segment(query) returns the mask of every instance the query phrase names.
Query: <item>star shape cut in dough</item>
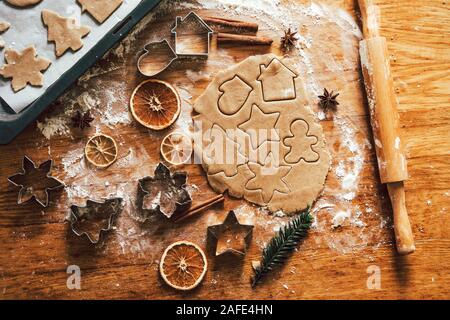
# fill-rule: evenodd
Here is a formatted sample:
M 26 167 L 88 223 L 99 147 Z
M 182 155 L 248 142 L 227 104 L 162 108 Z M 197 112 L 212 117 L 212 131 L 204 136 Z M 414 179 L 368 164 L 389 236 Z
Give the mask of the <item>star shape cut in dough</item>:
M 230 211 L 222 224 L 214 225 L 208 227 L 208 233 L 212 235 L 217 241 L 215 254 L 218 256 L 227 253 L 237 254 L 242 256 L 245 255 L 247 249 L 247 245 L 252 235 L 253 225 L 248 225 L 240 224 L 234 212 L 235 211 Z
M 83 45 L 81 39 L 90 32 L 90 27 L 77 25 L 75 18 L 65 18 L 50 10 L 42 10 L 42 18 L 44 23 L 48 29 L 48 41 L 55 43 L 55 48 L 56 56 L 59 57 L 63 55 L 69 48 L 75 51 L 79 50 Z
M 253 104 L 250 114 L 250 118 L 245 122 L 239 125 L 239 128 L 243 129 L 250 137 L 253 148 L 257 148 L 266 141 L 279 141 L 280 139 L 278 134 L 275 128 L 275 126 L 280 116 L 279 112 L 268 113 L 264 113 L 256 104 Z
M 51 61 L 47 59 L 37 57 L 36 50 L 32 45 L 21 52 L 11 49 L 7 49 L 5 52 L 5 58 L 6 64 L 0 68 L 0 75 L 6 78 L 12 78 L 12 87 L 15 92 L 17 92 L 25 88 L 28 83 L 34 86 L 42 86 L 44 82 L 43 76 L 41 72 L 46 70 L 51 65 Z
M 261 164 L 253 163 L 249 162 L 248 165 L 254 176 L 247 182 L 246 187 L 249 190 L 261 190 L 262 198 L 265 203 L 269 203 L 272 198 L 275 191 L 283 193 L 289 193 L 290 190 L 287 184 L 283 179 L 291 170 L 291 166 L 279 166 L 275 164 L 276 162 L 272 152 L 266 158 L 264 166 L 259 165 Z
M 18 204 L 21 204 L 34 198 L 38 203 L 44 207 L 47 207 L 49 202 L 49 191 L 59 188 L 64 187 L 63 183 L 50 175 L 50 172 L 52 164 L 52 160 L 47 160 L 38 167 L 34 163 L 31 159 L 26 156 L 23 159 L 23 172 L 14 175 L 8 178 L 8 181 L 17 186 L 21 187 L 18 197 Z

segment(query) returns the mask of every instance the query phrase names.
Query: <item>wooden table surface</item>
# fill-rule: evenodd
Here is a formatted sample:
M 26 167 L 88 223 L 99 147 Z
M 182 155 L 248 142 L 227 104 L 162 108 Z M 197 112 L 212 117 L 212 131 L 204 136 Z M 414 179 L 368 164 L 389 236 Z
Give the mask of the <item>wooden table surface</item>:
M 406 183 L 407 205 L 416 242 L 416 253 L 402 258 L 396 254 L 385 186 L 380 185 L 375 161 L 357 55 L 358 36 L 350 33 L 340 36 L 333 14 L 343 16 L 340 7 L 356 22 L 356 4 L 352 1 L 316 1 L 329 9 L 321 20 L 310 14 L 298 28 L 302 35 L 310 35 L 314 41 L 303 50 L 312 58 L 333 53 L 337 62 L 343 54 L 346 62 L 335 70 L 325 63 L 311 62 L 315 77 L 321 86 L 336 89 L 341 93 L 339 112 L 322 121 L 333 162 L 324 192 L 313 212 L 319 222 L 284 267 L 270 275 L 254 290 L 248 283 L 252 272 L 250 262 L 260 257 L 262 245 L 273 235 L 275 227 L 287 221 L 288 217 L 276 217 L 241 200 L 227 198 L 223 208 L 217 207 L 179 225 L 174 225 L 160 217 L 154 217 L 143 224 L 133 218 L 133 202 L 137 179 L 152 173 L 160 158 L 158 150 L 162 138 L 171 130 L 187 128 L 191 116 L 192 104 L 216 72 L 251 55 L 269 52 L 280 53 L 278 46 L 282 30 L 261 21 L 260 34 L 270 36 L 276 40 L 271 49 L 232 46 L 217 48 L 214 42 L 208 61 L 177 62 L 158 77 L 175 84 L 183 99 L 183 113 L 175 126 L 161 133 L 151 132 L 127 117 L 127 102 L 132 90 L 144 78 L 136 71 L 136 61 L 144 44 L 170 34 L 170 26 L 176 14 L 189 12 L 183 5 L 163 3 L 155 19 L 150 18 L 120 46 L 101 60 L 61 99 L 39 118 L 40 125 L 32 124 L 11 143 L 0 147 L 0 295 L 3 299 L 93 299 L 97 298 L 166 299 L 265 299 L 409 299 L 450 298 L 450 4 L 446 1 L 422 0 L 378 1 L 381 34 L 387 38 L 398 100 L 403 140 L 406 146 L 410 178 Z M 165 247 L 174 241 L 188 239 L 207 249 L 206 227 L 222 219 L 230 208 L 237 208 L 241 219 L 251 219 L 255 224 L 253 240 L 245 259 L 214 258 L 208 250 L 209 270 L 202 284 L 192 292 L 182 293 L 166 286 L 158 275 L 158 261 Z M 72 203 L 82 203 L 90 196 L 96 198 L 109 195 L 125 196 L 128 203 L 114 230 L 106 236 L 102 244 L 95 246 L 74 235 L 64 220 Z M 345 123 L 350 123 L 358 144 L 366 144 L 355 197 L 346 202 L 347 208 L 359 208 L 363 225 L 346 224 L 332 228 L 333 209 L 325 208 L 327 203 L 338 203 L 335 193 L 341 184 L 336 169 L 340 162 L 347 164 L 348 155 L 339 151 L 345 141 L 337 134 Z M 42 208 L 33 203 L 17 205 L 17 188 L 7 182 L 7 177 L 19 171 L 24 154 L 39 163 L 51 157 L 55 160 L 53 174 L 67 184 L 65 191 L 52 193 L 50 207 Z M 106 170 L 96 170 L 86 165 L 81 154 L 86 141 L 96 130 L 113 135 L 119 144 L 119 161 Z M 43 124 L 59 125 L 55 119 L 63 119 L 67 123 L 73 111 L 94 104 L 93 114 L 96 118 L 91 129 L 81 132 L 66 129 L 48 139 L 41 134 Z M 190 164 L 181 169 L 188 171 L 190 188 L 195 202 L 214 196 L 199 165 Z M 70 264 L 81 268 L 81 290 L 69 290 L 66 285 Z M 372 288 L 366 284 L 375 270 L 380 272 L 380 288 Z M 316 92 L 309 92 L 310 106 L 317 113 Z M 198 9 L 199 13 L 234 15 L 230 12 Z M 242 11 L 241 19 L 256 19 Z M 309 2 L 297 1 L 302 8 L 310 6 Z M 347 37 L 346 47 L 340 42 Z

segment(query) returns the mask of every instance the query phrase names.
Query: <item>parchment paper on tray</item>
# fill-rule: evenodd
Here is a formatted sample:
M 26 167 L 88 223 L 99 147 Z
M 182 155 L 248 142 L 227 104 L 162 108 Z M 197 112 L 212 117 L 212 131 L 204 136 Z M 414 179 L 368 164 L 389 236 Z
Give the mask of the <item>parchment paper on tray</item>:
M 8 31 L 2 34 L 6 47 L 0 51 L 0 66 L 4 64 L 4 54 L 6 48 L 12 48 L 21 51 L 30 45 L 34 45 L 39 56 L 51 60 L 52 64 L 44 74 L 44 85 L 40 87 L 33 87 L 29 85 L 22 90 L 16 93 L 12 90 L 10 80 L 0 77 L 0 96 L 17 114 L 24 109 L 43 94 L 55 81 L 68 70 L 82 57 L 87 53 L 111 30 L 139 4 L 142 0 L 124 0 L 122 4 L 107 20 L 100 24 L 87 12 L 82 13 L 80 5 L 74 0 L 54 0 L 50 1 L 44 1 L 34 7 L 18 8 L 7 5 L 4 1 L 0 1 L 0 20 L 8 22 L 12 25 Z M 47 42 L 47 29 L 42 22 L 41 13 L 42 9 L 50 9 L 65 17 L 74 17 L 78 22 L 91 28 L 90 34 L 83 38 L 83 47 L 76 52 L 68 51 L 62 56 L 56 59 L 54 44 Z

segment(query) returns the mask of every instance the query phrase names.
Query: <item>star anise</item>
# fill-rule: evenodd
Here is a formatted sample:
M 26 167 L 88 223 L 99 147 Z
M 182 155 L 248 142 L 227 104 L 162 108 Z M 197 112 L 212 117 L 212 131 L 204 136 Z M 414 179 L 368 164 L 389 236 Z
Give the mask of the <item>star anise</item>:
M 87 127 L 90 127 L 90 123 L 95 119 L 90 115 L 90 111 L 88 111 L 83 114 L 79 111 L 78 110 L 75 116 L 71 118 L 72 122 L 72 126 L 75 128 L 78 128 L 82 130 Z
M 295 44 L 297 41 L 298 40 L 296 36 L 297 32 L 292 32 L 290 27 L 287 31 L 284 31 L 285 34 L 284 35 L 281 39 L 281 45 L 284 50 L 290 49 L 288 48 L 291 46 L 295 46 Z
M 319 95 L 318 98 L 320 99 L 318 105 L 322 108 L 325 113 L 329 110 L 335 111 L 337 109 L 337 105 L 339 105 L 339 104 L 336 99 L 339 95 L 339 93 L 334 94 L 334 91 L 329 92 L 325 87 L 323 95 Z

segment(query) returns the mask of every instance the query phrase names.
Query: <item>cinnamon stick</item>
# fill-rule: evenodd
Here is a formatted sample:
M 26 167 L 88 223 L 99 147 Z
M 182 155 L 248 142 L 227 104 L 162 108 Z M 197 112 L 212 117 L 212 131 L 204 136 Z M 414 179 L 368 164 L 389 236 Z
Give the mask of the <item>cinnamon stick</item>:
M 177 217 L 175 219 L 175 223 L 185 220 L 185 219 L 205 210 L 212 206 L 216 204 L 224 201 L 224 196 L 221 194 L 216 196 L 191 207 L 191 208 Z
M 271 38 L 245 35 L 236 34 L 222 33 L 218 33 L 217 37 L 217 41 L 219 44 L 230 43 L 244 44 L 251 45 L 271 45 L 273 41 Z
M 224 18 L 207 16 L 202 18 L 213 30 L 217 31 L 221 31 L 240 30 L 255 33 L 258 31 L 259 25 L 256 23 L 236 20 Z

